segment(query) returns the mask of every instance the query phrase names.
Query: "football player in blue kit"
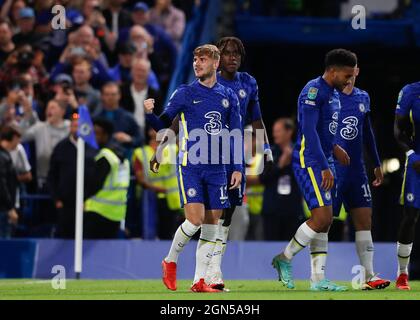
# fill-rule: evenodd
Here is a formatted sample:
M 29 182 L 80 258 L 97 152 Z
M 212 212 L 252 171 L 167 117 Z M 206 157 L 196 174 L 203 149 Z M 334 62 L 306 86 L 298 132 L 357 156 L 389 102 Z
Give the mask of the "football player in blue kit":
M 338 91 L 342 91 L 349 83 L 354 74 L 357 63 L 357 58 L 355 54 L 345 49 L 336 49 L 327 53 L 325 60 L 325 70 L 322 76 L 308 82 L 300 94 L 298 100 L 298 138 L 293 152 L 292 165 L 296 179 L 307 204 L 311 212 L 311 217 L 299 227 L 295 235 L 283 251 L 272 259 L 272 265 L 277 270 L 280 280 L 287 288 L 291 289 L 295 288 L 292 272 L 292 260 L 295 255 L 310 244 L 311 258 L 311 284 L 310 289 L 314 291 L 346 291 L 347 287 L 338 285 L 325 278 L 325 270 L 328 245 L 328 232 L 333 219 L 332 197 L 331 193 L 334 186 L 334 156 L 341 164 L 346 165 L 350 164 L 350 159 L 345 150 L 334 144 L 334 137 L 336 133 L 340 106 Z
M 413 244 L 415 237 L 415 229 L 420 211 L 420 109 L 420 82 L 416 82 L 405 86 L 401 91 L 399 95 L 395 115 L 394 135 L 397 141 L 406 153 L 406 162 L 401 194 L 400 199 L 400 203 L 403 207 L 403 217 L 399 228 L 397 248 L 398 260 L 398 275 L 396 287 L 401 290 L 410 290 L 408 279 L 408 267 Z
M 217 74 L 217 81 L 224 86 L 230 88 L 237 94 L 240 105 L 240 112 L 242 120 L 242 133 L 246 124 L 251 123 L 253 131 L 262 130 L 264 137 L 264 152 L 267 162 L 272 162 L 272 155 L 259 104 L 258 87 L 256 79 L 248 73 L 238 71 L 245 57 L 245 49 L 241 40 L 235 37 L 224 37 L 218 41 L 217 46 L 221 53 L 220 71 Z M 223 214 L 219 222 L 219 234 L 212 259 L 209 266 L 206 281 L 211 287 L 221 289 L 225 288 L 221 268 L 222 258 L 226 249 L 226 245 L 233 214 L 237 206 L 241 206 L 243 200 L 245 189 L 245 159 L 243 159 L 242 185 L 237 189 L 228 190 L 228 196 L 230 204 L 229 208 L 224 209 Z M 234 164 L 227 164 L 227 176 L 229 181 L 234 171 Z
M 343 204 L 346 211 L 350 213 L 354 224 L 356 249 L 361 264 L 364 268 L 365 280 L 362 286 L 364 290 L 383 289 L 390 285 L 390 281 L 379 278 L 374 272 L 373 265 L 374 246 L 371 233 L 372 219 L 372 197 L 363 156 L 365 146 L 373 163 L 375 179 L 372 184 L 375 188 L 383 183 L 383 174 L 373 131 L 370 120 L 370 98 L 368 93 L 354 86 L 359 72 L 357 67 L 351 81 L 339 95 L 341 105 L 335 142 L 347 152 L 351 160 L 350 165 L 344 166 L 337 161 L 335 162 L 336 174 L 336 193 L 333 197 L 333 206 L 334 214 L 338 215 Z
M 212 141 L 227 133 L 229 142 L 231 132 L 236 131 L 242 134 L 238 98 L 232 90 L 221 85 L 217 82 L 216 75 L 220 59 L 220 51 L 215 45 L 204 45 L 195 49 L 193 66 L 197 80 L 188 85 L 181 85 L 172 95 L 162 114 L 158 117 L 153 114 L 154 100 L 150 99 L 145 100 L 144 104 L 147 122 L 157 131 L 169 127 L 178 114 L 181 120 L 180 133 L 181 139 L 178 160 L 178 178 L 181 202 L 184 208 L 186 219 L 176 231 L 169 253 L 162 262 L 164 285 L 171 290 L 176 290 L 176 263 L 179 254 L 190 239 L 197 231 L 201 227 L 200 239 L 197 244 L 195 277 L 191 288 L 192 292 L 220 292 L 206 284 L 204 280 L 210 260 L 212 257 L 218 232 L 218 222 L 223 210 L 229 206 L 229 201 L 227 195 L 227 180 L 223 148 L 227 147 L 229 153 L 235 149 L 228 146 L 213 145 Z M 199 148 L 200 158 L 205 160 L 196 163 L 195 155 L 191 150 L 197 150 L 195 140 L 189 138 L 189 133 L 200 131 L 204 133 L 207 140 L 204 144 L 200 137 L 199 142 L 208 148 Z M 234 190 L 240 186 L 242 178 L 242 161 L 235 161 L 229 187 Z M 213 161 L 216 154 L 218 162 Z M 235 155 L 230 155 L 233 160 Z M 240 140 L 242 144 L 243 136 Z
M 246 124 L 251 123 L 254 132 L 262 129 L 264 140 L 260 142 L 264 144 L 264 153 L 266 156 L 266 162 L 272 162 L 272 155 L 268 138 L 263 121 L 259 103 L 258 86 L 255 78 L 245 72 L 238 71 L 245 56 L 245 49 L 241 40 L 235 37 L 224 37 L 219 40 L 217 44 L 221 54 L 220 69 L 217 75 L 217 81 L 226 87 L 230 88 L 237 94 L 240 105 L 241 125 L 242 133 Z M 242 183 L 238 189 L 228 189 L 228 195 L 230 207 L 223 210 L 223 214 L 219 222 L 219 227 L 217 239 L 213 255 L 208 268 L 205 282 L 213 288 L 223 290 L 225 286 L 223 279 L 221 267 L 222 258 L 226 249 L 226 245 L 233 214 L 237 206 L 241 206 L 245 190 L 245 161 L 243 157 Z M 227 181 L 229 182 L 234 171 L 234 164 L 226 164 L 227 176 Z M 151 159 L 151 170 L 156 172 L 160 168 L 156 156 Z M 180 126 L 176 118 L 170 128 L 174 134 L 178 134 Z M 165 136 L 155 153 L 159 154 L 167 141 Z

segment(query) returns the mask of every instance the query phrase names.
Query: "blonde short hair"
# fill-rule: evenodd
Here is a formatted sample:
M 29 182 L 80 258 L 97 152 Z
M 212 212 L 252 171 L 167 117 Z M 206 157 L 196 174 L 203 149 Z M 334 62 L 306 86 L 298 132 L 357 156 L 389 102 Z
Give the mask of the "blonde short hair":
M 202 56 L 204 55 L 209 57 L 215 60 L 219 60 L 220 58 L 220 50 L 214 45 L 209 44 L 205 44 L 196 48 L 193 52 L 194 56 Z

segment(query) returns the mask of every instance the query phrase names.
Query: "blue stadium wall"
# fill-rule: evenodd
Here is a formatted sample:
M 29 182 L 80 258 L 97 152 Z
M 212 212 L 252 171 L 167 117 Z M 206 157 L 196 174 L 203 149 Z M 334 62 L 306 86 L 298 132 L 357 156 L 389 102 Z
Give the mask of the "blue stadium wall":
M 83 267 L 82 278 L 89 279 L 159 279 L 161 275 L 161 262 L 170 247 L 170 241 L 116 240 L 108 241 L 85 241 L 83 251 Z M 74 278 L 74 241 L 68 240 L 56 240 L 38 239 L 36 240 L 10 240 L 0 241 L 0 278 L 27 278 L 50 279 L 54 276 L 51 269 L 56 265 L 65 266 L 67 278 Z M 223 263 L 224 278 L 229 279 L 276 279 L 277 275 L 271 264 L 271 259 L 287 244 L 284 242 L 230 242 Z M 349 281 L 353 278 L 352 267 L 359 264 L 354 243 L 341 243 L 330 243 L 327 270 L 327 276 L 334 280 L 345 280 Z M 376 243 L 375 248 L 375 271 L 380 273 L 382 277 L 393 279 L 397 270 L 396 251 L 395 244 L 387 243 Z M 179 258 L 178 279 L 192 279 L 194 273 L 196 241 L 191 241 Z M 306 249 L 294 259 L 294 274 L 297 279 L 308 279 L 310 274 L 309 253 Z

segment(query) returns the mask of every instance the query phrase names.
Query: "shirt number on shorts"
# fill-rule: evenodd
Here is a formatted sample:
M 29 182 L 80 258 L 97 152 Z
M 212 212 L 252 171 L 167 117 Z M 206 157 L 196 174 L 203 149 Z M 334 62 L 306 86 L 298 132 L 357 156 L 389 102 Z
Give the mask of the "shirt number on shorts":
M 220 199 L 222 202 L 222 203 L 226 201 L 228 199 L 227 192 L 227 187 L 226 185 L 221 187 L 220 188 Z
M 371 199 L 371 192 L 369 184 L 364 184 L 360 187 L 363 189 L 364 193 L 363 197 L 364 196 L 366 198 Z

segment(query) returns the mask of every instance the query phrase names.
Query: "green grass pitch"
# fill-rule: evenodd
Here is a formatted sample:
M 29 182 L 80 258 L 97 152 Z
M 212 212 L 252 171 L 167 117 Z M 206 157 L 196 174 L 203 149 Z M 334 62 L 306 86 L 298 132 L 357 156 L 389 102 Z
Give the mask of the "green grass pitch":
M 191 281 L 185 280 L 178 281 L 178 291 L 172 292 L 166 289 L 160 280 L 67 280 L 65 289 L 53 289 L 50 280 L 18 279 L 20 280 L 0 280 L 0 299 L 25 300 L 53 300 L 57 299 L 74 300 L 115 300 L 119 299 L 128 300 L 134 299 L 141 300 L 242 300 L 374 300 L 420 300 L 420 281 L 411 281 L 411 291 L 400 291 L 395 289 L 395 281 L 386 290 L 364 291 L 350 289 L 346 292 L 333 293 L 327 292 L 309 292 L 309 281 L 297 281 L 295 290 L 286 290 L 279 281 L 255 280 L 235 280 L 227 281 L 226 284 L 231 291 L 220 293 L 193 293 L 189 291 Z M 342 284 L 351 285 L 350 283 L 339 282 Z

